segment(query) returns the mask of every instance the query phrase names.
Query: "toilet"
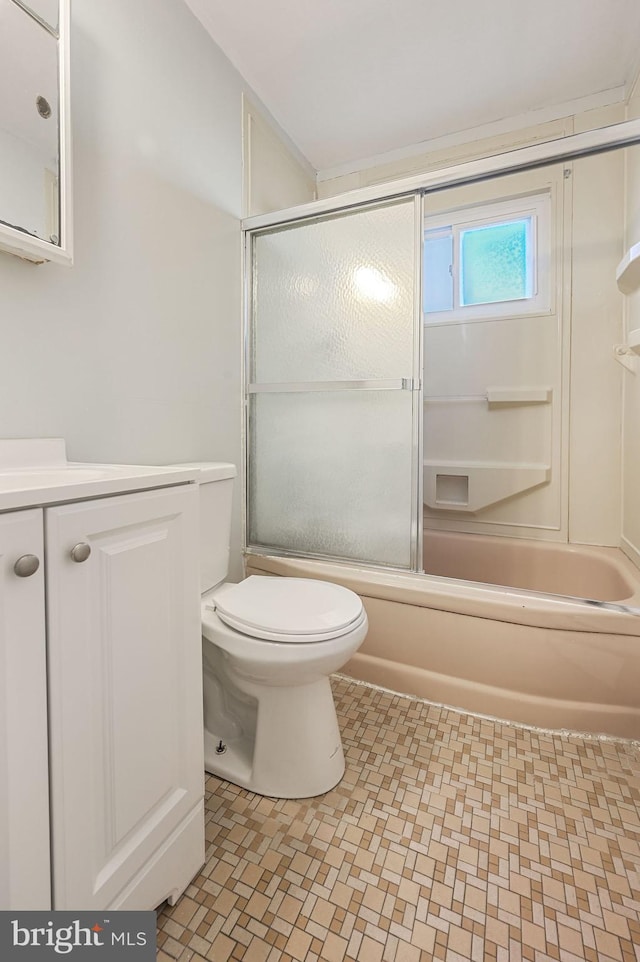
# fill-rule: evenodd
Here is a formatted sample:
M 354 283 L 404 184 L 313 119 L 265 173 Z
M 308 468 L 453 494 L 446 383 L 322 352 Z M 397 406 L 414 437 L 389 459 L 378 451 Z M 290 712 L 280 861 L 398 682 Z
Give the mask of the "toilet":
M 368 628 L 366 612 L 358 595 L 340 585 L 303 578 L 252 576 L 238 584 L 224 584 L 228 571 L 232 493 L 235 465 L 223 463 L 190 463 L 190 467 L 199 467 L 202 641 L 204 678 L 204 731 L 206 771 L 256 793 L 277 798 L 306 798 L 327 792 L 339 782 L 346 768 L 329 675 L 343 667 L 363 642 Z

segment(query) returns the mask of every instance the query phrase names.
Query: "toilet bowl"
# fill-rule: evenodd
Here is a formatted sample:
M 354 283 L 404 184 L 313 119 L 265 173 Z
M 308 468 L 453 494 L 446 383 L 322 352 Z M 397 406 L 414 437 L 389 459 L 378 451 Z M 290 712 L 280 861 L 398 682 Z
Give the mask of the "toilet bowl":
M 328 675 L 342 667 L 362 643 L 367 633 L 367 617 L 359 597 L 341 586 L 304 579 L 253 576 L 237 585 L 224 585 L 202 598 L 202 621 L 204 682 L 205 770 L 256 793 L 283 798 L 309 797 L 327 792 L 341 780 L 345 767 L 341 738 Z
M 256 793 L 279 798 L 301 798 L 322 794 L 335 787 L 344 774 L 345 762 L 329 677 L 346 663 L 363 642 L 368 628 L 366 612 L 358 595 L 340 585 L 308 579 L 252 576 L 237 584 L 223 583 L 228 573 L 232 485 L 236 472 L 234 464 L 201 462 L 187 465 L 199 468 L 201 585 L 205 767 L 208 772 Z

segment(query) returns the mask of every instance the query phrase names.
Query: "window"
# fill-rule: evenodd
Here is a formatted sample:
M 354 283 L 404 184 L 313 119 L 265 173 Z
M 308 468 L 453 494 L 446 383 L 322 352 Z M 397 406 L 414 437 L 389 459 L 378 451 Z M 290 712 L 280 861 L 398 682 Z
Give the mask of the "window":
M 426 217 L 424 241 L 424 310 L 426 323 L 435 323 L 546 312 L 550 309 L 549 248 L 549 194 L 498 202 L 480 207 L 470 207 Z

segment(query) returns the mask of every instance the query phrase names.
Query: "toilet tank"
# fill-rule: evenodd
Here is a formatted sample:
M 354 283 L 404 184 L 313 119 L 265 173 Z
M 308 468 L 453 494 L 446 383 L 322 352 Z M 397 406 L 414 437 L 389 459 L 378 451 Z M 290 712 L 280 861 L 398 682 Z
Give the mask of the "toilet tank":
M 227 576 L 229 564 L 231 516 L 233 480 L 238 473 L 234 464 L 223 462 L 191 462 L 173 466 L 195 468 L 201 472 L 197 481 L 199 485 L 201 594 L 223 581 Z

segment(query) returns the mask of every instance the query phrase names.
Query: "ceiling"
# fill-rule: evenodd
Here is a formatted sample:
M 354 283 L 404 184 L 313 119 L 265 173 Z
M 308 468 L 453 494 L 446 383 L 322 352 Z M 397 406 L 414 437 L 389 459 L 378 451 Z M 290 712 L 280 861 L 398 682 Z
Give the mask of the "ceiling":
M 610 102 L 621 100 L 639 65 L 640 5 L 636 0 L 473 0 L 275 0 L 186 0 L 189 6 L 303 154 L 318 171 L 461 131 L 611 91 Z

